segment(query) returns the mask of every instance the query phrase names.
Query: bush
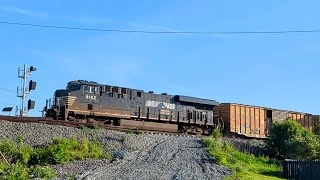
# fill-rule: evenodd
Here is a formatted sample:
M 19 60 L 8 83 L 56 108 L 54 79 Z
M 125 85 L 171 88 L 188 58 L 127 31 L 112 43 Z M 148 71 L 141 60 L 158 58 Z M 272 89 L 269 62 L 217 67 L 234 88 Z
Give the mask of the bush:
M 9 166 L 4 160 L 0 161 L 0 179 L 27 179 L 35 177 L 42 178 L 52 178 L 56 176 L 54 171 L 50 168 L 43 168 L 39 166 L 33 167 L 29 167 L 28 165 L 30 162 L 32 155 L 35 153 L 34 148 L 29 145 L 25 144 L 23 139 L 20 134 L 17 139 L 17 143 L 8 140 L 0 141 L 0 149 L 10 164 Z
M 0 179 L 16 180 L 17 179 L 24 180 L 32 178 L 42 178 L 46 179 L 48 178 L 52 178 L 56 177 L 56 175 L 54 171 L 51 168 L 47 167 L 42 167 L 38 166 L 30 167 L 25 166 L 25 164 L 19 161 L 9 166 L 6 164 L 1 164 L 0 167 Z
M 33 147 L 30 146 L 23 143 L 21 144 L 19 144 L 18 147 L 18 156 L 20 157 L 18 157 L 21 161 L 23 164 L 27 164 L 29 161 L 32 154 L 34 150 Z
M 56 174 L 51 168 L 47 167 L 42 167 L 38 165 L 37 165 L 33 167 L 32 170 L 32 176 L 35 177 L 48 178 L 52 178 L 56 177 Z
M 27 164 L 30 159 L 33 149 L 31 146 L 24 143 L 23 140 L 19 139 L 18 138 L 18 143 L 15 143 L 7 140 L 1 141 L 0 142 L 0 151 L 4 154 L 6 155 L 10 162 L 12 161 L 16 161 L 18 158 L 22 163 Z
M 282 123 L 278 122 L 273 123 L 270 128 L 270 133 L 268 137 L 265 141 L 266 145 L 266 150 L 270 156 L 281 160 L 286 159 L 319 159 L 319 140 L 316 135 L 314 135 L 311 131 L 304 129 L 297 121 L 289 120 Z
M 43 165 L 52 164 L 59 164 L 71 161 L 82 160 L 88 158 L 92 158 L 96 159 L 100 158 L 104 158 L 105 155 L 102 144 L 97 142 L 91 142 L 86 138 L 84 138 L 80 141 L 74 138 L 61 138 L 55 140 L 45 148 L 40 148 L 36 149 L 31 158 L 30 164 L 39 164 Z
M 9 161 L 14 158 L 14 157 L 17 153 L 17 147 L 15 143 L 7 140 L 4 140 L 0 142 L 0 150 L 5 156 L 6 154 L 6 156 Z
M 3 173 L 1 175 L 1 179 L 15 180 L 16 179 L 29 179 L 30 177 L 28 170 L 29 172 L 29 170 L 24 164 L 19 161 L 14 164 L 9 165 L 11 166 L 6 166 L 4 169 Z
M 34 148 L 24 143 L 22 137 L 18 137 L 17 143 L 5 140 L 6 141 L 0 141 L 0 150 L 9 161 L 11 164 L 9 165 L 3 160 L 0 159 L 0 179 L 18 179 L 41 178 L 52 178 L 56 176 L 55 172 L 51 168 L 42 166 L 50 164 L 56 164 L 63 163 L 76 160 L 80 160 L 88 158 L 100 158 L 111 159 L 112 157 L 110 153 L 105 153 L 103 149 L 103 144 L 96 142 L 90 142 L 86 137 L 81 140 L 77 140 L 76 138 L 70 138 L 56 139 L 49 145 L 44 147 Z
M 46 147 L 44 148 L 36 148 L 31 156 L 29 161 L 28 164 L 31 165 L 43 165 L 54 164 L 55 162 L 53 157 L 54 157 L 51 151 Z

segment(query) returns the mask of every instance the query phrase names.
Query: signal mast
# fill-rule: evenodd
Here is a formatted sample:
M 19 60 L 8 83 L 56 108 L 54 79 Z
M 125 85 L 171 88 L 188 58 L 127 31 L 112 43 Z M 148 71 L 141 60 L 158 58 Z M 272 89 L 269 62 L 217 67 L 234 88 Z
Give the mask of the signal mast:
M 30 109 L 34 109 L 35 105 L 35 101 L 33 101 L 30 99 L 28 100 L 27 109 L 25 106 L 25 101 L 27 97 L 31 92 L 31 91 L 36 89 L 36 87 L 37 83 L 31 80 L 29 81 L 29 85 L 27 89 L 27 80 L 30 75 L 32 75 L 32 72 L 36 71 L 38 69 L 32 66 L 29 67 L 25 64 L 23 68 L 19 67 L 18 70 L 18 77 L 22 79 L 22 88 L 17 87 L 17 97 L 21 98 L 21 103 L 20 116 L 27 116 Z

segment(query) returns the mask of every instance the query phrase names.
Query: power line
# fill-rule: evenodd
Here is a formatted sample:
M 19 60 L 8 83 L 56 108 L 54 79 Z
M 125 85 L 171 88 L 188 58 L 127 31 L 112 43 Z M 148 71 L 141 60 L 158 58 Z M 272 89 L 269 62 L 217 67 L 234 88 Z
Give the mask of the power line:
M 0 102 L 0 107 L 13 106 L 15 107 L 16 105 L 8 103 Z
M 0 88 L 2 90 L 10 92 L 16 93 L 18 92 L 8 89 L 4 88 Z
M 89 28 L 76 27 L 66 26 L 47 25 L 41 24 L 23 23 L 13 22 L 3 21 L 0 21 L 0 24 L 12 25 L 23 26 L 36 27 L 45 28 L 62 29 L 73 30 L 90 31 L 107 32 L 128 33 L 134 33 L 155 34 L 184 34 L 205 35 L 221 35 L 242 34 L 278 34 L 297 33 L 316 33 L 320 32 L 320 29 L 302 30 L 294 30 L 272 31 L 157 31 L 137 30 L 133 30 L 111 29 Z
M 0 90 L 8 91 L 9 92 L 16 93 L 18 92 L 8 89 L 4 88 L 0 88 Z M 46 100 L 48 99 L 42 98 L 37 96 L 29 95 L 31 97 L 42 100 Z

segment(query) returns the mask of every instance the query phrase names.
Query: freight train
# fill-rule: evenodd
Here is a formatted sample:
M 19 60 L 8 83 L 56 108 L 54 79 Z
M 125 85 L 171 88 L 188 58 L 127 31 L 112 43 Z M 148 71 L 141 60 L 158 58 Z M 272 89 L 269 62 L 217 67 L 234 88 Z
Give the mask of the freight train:
M 203 134 L 211 134 L 214 128 L 219 127 L 223 129 L 225 134 L 246 136 L 247 137 L 262 138 L 266 137 L 270 123 L 276 120 L 293 119 L 297 120 L 308 129 L 312 129 L 315 123 L 313 115 L 253 106 L 225 103 L 221 104 L 217 101 L 186 96 L 178 95 L 170 95 L 166 93 L 158 94 L 141 90 L 100 84 L 91 81 L 78 80 L 68 82 L 66 89 L 61 89 L 55 91 L 53 100 L 48 102 L 45 109 L 47 117 L 53 117 L 58 120 L 96 120 L 103 123 L 117 126 L 148 127 L 159 130 L 166 130 L 170 129 L 179 132 Z

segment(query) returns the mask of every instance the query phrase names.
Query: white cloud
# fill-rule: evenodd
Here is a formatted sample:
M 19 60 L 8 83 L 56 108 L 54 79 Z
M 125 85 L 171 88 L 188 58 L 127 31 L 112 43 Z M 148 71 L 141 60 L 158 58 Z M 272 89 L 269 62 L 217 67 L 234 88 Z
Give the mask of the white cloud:
M 111 19 L 107 18 L 100 18 L 87 16 L 77 17 L 72 16 L 68 15 L 58 14 L 60 15 L 50 13 L 46 13 L 28 9 L 18 7 L 6 6 L 0 6 L 0 12 L 25 16 L 31 17 L 42 18 L 53 19 L 61 21 L 65 21 L 83 24 L 86 25 L 88 25 L 105 24 L 114 22 Z
M 0 11 L 8 13 L 12 13 L 21 15 L 25 16 L 34 17 L 44 17 L 48 16 L 44 13 L 42 13 L 26 9 L 15 7 L 10 7 L 2 6 L 1 8 L 0 6 Z

